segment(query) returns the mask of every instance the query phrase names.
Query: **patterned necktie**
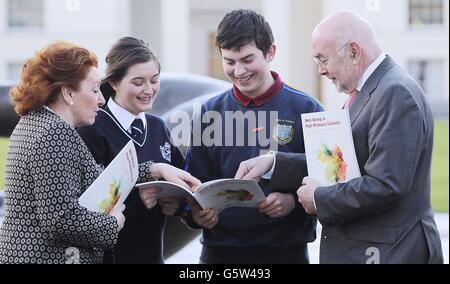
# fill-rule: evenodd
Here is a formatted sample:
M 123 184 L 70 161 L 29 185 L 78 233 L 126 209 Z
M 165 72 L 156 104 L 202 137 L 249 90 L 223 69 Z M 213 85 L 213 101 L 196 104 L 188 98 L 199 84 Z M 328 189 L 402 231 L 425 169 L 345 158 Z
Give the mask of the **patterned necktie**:
M 138 142 L 138 143 L 142 143 L 144 139 L 144 128 L 142 120 L 140 118 L 136 118 L 131 125 L 131 134 L 134 140 Z
M 359 93 L 359 91 L 355 89 L 350 93 L 348 100 L 345 102 L 344 109 L 350 109 L 350 108 L 352 105 L 356 97 Z

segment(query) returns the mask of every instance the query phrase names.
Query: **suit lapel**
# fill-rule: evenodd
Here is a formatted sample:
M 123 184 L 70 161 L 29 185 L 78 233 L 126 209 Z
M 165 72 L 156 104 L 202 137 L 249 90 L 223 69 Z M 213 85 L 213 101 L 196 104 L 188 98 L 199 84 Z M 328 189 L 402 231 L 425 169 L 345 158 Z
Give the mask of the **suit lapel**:
M 395 64 L 389 55 L 388 55 L 382 63 L 377 68 L 372 75 L 371 75 L 363 86 L 360 92 L 356 98 L 352 106 L 349 111 L 352 126 L 356 120 L 359 116 L 369 101 L 372 93 L 377 87 L 380 81 L 386 72 L 392 68 Z
M 352 106 L 349 110 L 350 117 L 352 126 L 356 120 L 359 116 L 364 108 L 367 104 L 370 99 L 370 94 L 373 90 L 369 92 L 368 93 L 364 87 L 363 87 L 361 91 L 355 99 L 355 100 Z

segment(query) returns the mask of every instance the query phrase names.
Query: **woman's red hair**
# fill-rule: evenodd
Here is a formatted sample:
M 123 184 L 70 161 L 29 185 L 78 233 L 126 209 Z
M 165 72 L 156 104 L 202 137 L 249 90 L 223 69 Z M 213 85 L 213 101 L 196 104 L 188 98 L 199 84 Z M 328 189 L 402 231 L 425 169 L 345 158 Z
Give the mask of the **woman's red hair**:
M 86 76 L 90 67 L 98 67 L 98 61 L 95 54 L 84 48 L 68 42 L 56 42 L 39 51 L 23 65 L 20 83 L 9 92 L 15 105 L 16 112 L 20 115 L 24 115 L 30 111 L 35 110 L 44 105 L 49 104 L 55 101 L 60 93 L 63 85 L 78 91 L 79 84 Z

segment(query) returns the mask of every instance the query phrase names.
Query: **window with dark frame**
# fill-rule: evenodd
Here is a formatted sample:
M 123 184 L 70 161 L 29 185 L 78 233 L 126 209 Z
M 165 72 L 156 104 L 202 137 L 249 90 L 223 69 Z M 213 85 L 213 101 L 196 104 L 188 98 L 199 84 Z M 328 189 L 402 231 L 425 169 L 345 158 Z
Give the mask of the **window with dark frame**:
M 444 22 L 444 0 L 409 0 L 409 22 L 410 26 L 414 27 L 418 27 L 428 25 L 442 25 Z

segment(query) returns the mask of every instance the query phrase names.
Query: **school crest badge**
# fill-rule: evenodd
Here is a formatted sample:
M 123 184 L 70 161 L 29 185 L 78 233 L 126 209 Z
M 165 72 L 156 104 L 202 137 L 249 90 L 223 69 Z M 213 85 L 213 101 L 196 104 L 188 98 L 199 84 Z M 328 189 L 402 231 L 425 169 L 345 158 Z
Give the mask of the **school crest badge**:
M 293 137 L 294 132 L 294 128 L 293 127 L 289 125 L 285 125 L 277 124 L 274 128 L 272 138 L 280 145 L 285 145 L 291 142 Z
M 165 146 L 160 146 L 160 149 L 162 157 L 169 162 L 171 162 L 171 145 L 167 142 L 163 145 Z

